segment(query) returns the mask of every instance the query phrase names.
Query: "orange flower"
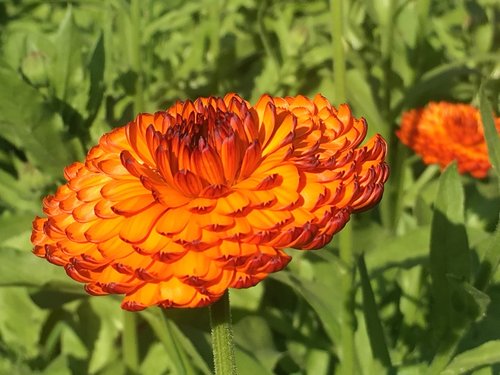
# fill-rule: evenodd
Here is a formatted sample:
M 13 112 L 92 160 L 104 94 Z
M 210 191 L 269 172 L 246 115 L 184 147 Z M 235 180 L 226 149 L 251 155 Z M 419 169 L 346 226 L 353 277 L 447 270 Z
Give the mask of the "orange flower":
M 351 213 L 365 209 L 379 202 L 388 173 L 385 162 L 386 144 L 378 134 L 363 147 L 358 147 L 367 133 L 365 121 L 353 118 L 347 104 L 334 109 L 324 97 L 317 95 L 312 101 L 304 97 L 273 98 L 265 95 L 253 107 L 234 93 L 222 98 L 200 98 L 195 101 L 178 102 L 166 111 L 153 114 L 140 114 L 134 121 L 103 136 L 98 145 L 90 150 L 84 163 L 76 162 L 65 169 L 66 184 L 60 186 L 55 195 L 44 198 L 44 217 L 34 219 L 32 239 L 35 254 L 65 268 L 70 277 L 85 284 L 90 295 L 125 294 L 122 307 L 128 310 L 140 310 L 152 305 L 167 307 L 195 307 L 207 305 L 219 299 L 227 289 L 253 286 L 272 272 L 280 271 L 291 259 L 282 249 L 288 247 L 307 249 L 321 248 L 345 225 Z
M 426 164 L 439 164 L 442 170 L 453 160 L 457 160 L 459 173 L 469 172 L 473 176 L 479 178 L 485 177 L 491 165 L 489 161 L 487 147 L 484 137 L 483 128 L 479 112 L 476 108 L 469 105 L 443 102 L 431 102 L 425 108 L 411 110 L 403 114 L 401 127 L 396 134 L 403 143 L 413 149 L 417 154 L 421 155 Z M 495 118 L 497 131 L 500 132 L 500 118 Z

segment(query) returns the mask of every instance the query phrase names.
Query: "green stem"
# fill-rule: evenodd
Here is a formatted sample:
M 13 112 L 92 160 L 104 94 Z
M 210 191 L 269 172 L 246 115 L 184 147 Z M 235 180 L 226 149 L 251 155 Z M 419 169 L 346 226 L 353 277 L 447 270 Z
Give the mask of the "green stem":
M 386 119 L 391 119 L 391 88 L 392 65 L 391 56 L 392 52 L 393 32 L 394 21 L 393 19 L 395 12 L 395 0 L 389 0 L 387 12 L 387 18 L 384 23 L 381 41 L 381 49 L 384 80 L 384 94 L 383 98 L 384 104 L 383 110 L 384 110 Z M 390 136 L 394 137 L 391 127 L 390 129 Z M 392 126 L 390 122 L 389 126 Z
M 221 0 L 208 0 L 205 5 L 208 10 L 209 14 L 210 30 L 210 46 L 209 63 L 214 67 L 213 72 L 213 78 L 215 90 L 218 95 L 224 94 L 220 92 L 220 76 L 221 68 L 218 63 L 219 56 L 220 52 L 220 36 L 221 14 Z
M 355 324 L 354 307 L 354 281 L 355 269 L 353 249 L 353 235 L 351 225 L 348 223 L 344 229 L 339 233 L 340 249 L 340 258 L 345 267 L 345 271 L 341 273 L 341 285 L 343 298 L 340 320 L 341 318 L 341 341 L 340 345 L 341 367 L 340 374 L 352 374 L 356 373 L 356 356 L 354 342 L 354 328 Z M 335 100 L 339 103 L 346 102 L 346 64 L 343 43 L 343 5 L 342 0 L 330 0 L 330 7 L 332 22 L 332 29 L 331 29 L 333 61 L 333 71 L 335 90 Z
M 342 0 L 330 0 L 330 8 L 332 21 L 331 25 L 333 60 L 333 67 L 334 83 L 336 91 L 335 96 L 336 103 L 342 103 L 346 101 L 346 65 L 343 44 L 343 9 Z
M 408 151 L 406 147 L 394 137 L 390 137 L 393 143 L 389 152 L 390 159 L 389 161 L 391 169 L 390 184 L 388 188 L 388 200 L 390 200 L 390 204 L 387 211 L 382 216 L 384 226 L 389 229 L 392 233 L 396 233 L 398 224 L 403 208 L 404 189 L 405 181 L 404 167 Z
M 353 250 L 353 239 L 352 226 L 349 222 L 339 234 L 340 259 L 345 267 L 341 274 L 341 287 L 343 299 L 341 313 L 340 311 L 341 333 L 340 353 L 341 355 L 341 369 L 340 374 L 353 374 L 357 373 L 356 368 L 356 357 L 354 337 L 355 326 L 354 305 L 354 301 L 355 291 L 354 287 L 355 271 L 355 266 Z
M 124 327 L 123 331 L 122 340 L 123 360 L 128 370 L 134 374 L 139 374 L 139 363 L 137 335 L 137 329 L 136 314 L 128 311 L 123 311 L 123 317 Z
M 141 0 L 132 0 L 130 6 L 130 12 L 131 22 L 134 31 L 131 32 L 130 39 L 131 61 L 132 69 L 137 75 L 135 82 L 134 109 L 134 113 L 138 113 L 144 110 L 144 81 L 142 65 L 143 54 L 141 50 L 141 41 L 140 39 L 142 27 L 141 9 Z
M 212 340 L 214 360 L 215 372 L 216 375 L 236 375 L 237 373 L 234 351 L 233 333 L 232 332 L 231 317 L 229 297 L 229 291 L 226 292 L 219 301 L 210 306 L 210 321 L 212 329 Z
M 162 344 L 165 350 L 165 361 L 167 361 L 172 370 L 172 373 L 179 374 L 193 374 L 194 370 L 190 363 L 188 358 L 175 332 L 175 326 L 173 322 L 166 319 L 163 308 L 151 308 L 140 312 L 141 316 L 147 321 Z
M 396 2 L 393 0 L 388 0 L 386 13 L 387 15 L 382 22 L 381 49 L 383 77 L 384 80 L 383 85 L 382 110 L 386 124 L 386 130 L 384 136 L 388 143 L 388 161 L 391 168 L 391 177 L 387 183 L 385 197 L 381 203 L 382 218 L 384 226 L 392 232 L 396 232 L 399 216 L 399 206 L 401 198 L 404 174 L 402 172 L 402 167 L 404 163 L 405 153 L 398 140 L 395 133 L 395 119 L 397 115 L 391 108 L 392 98 L 391 94 L 392 82 L 392 55 L 394 32 L 394 18 L 396 15 Z
M 426 167 L 426 168 L 418 177 L 412 184 L 404 194 L 414 199 L 418 193 L 422 190 L 423 187 L 427 184 L 439 174 L 440 170 L 438 165 L 433 164 Z M 411 159 L 406 159 L 407 162 L 411 162 Z M 407 167 L 408 163 L 404 166 Z

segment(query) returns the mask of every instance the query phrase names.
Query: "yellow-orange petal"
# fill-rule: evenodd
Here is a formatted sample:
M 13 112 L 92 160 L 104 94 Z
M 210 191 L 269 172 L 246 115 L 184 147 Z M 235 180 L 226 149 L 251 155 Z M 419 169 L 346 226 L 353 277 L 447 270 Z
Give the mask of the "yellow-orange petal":
M 136 214 L 144 210 L 150 206 L 155 203 L 155 199 L 151 193 L 147 193 L 143 194 L 139 194 L 113 203 L 111 207 L 112 211 L 120 215 L 127 216 L 131 216 Z
M 175 234 L 181 232 L 185 228 L 187 224 L 192 218 L 192 214 L 189 210 L 181 209 L 177 209 L 173 208 L 165 211 L 160 218 L 156 226 L 156 229 L 160 234 L 167 235 Z
M 217 206 L 216 208 L 218 212 L 228 215 L 232 215 L 241 213 L 250 205 L 250 201 L 248 197 L 244 193 L 239 190 L 236 190 L 231 193 L 225 197 L 218 199 Z
M 197 293 L 196 289 L 181 282 L 175 278 L 171 278 L 170 280 L 158 283 L 146 283 L 132 293 L 126 295 L 122 303 L 122 307 L 127 310 L 136 311 L 141 310 L 149 306 L 163 304 L 169 307 L 186 307 L 194 298 Z
M 118 217 L 112 219 L 106 220 L 95 220 L 88 224 L 92 224 L 88 227 L 89 228 L 84 230 L 84 236 L 87 241 L 94 242 L 101 242 L 109 239 L 113 237 L 118 235 L 121 229 L 121 226 L 125 221 L 123 217 L 118 216 Z M 84 228 L 79 228 L 80 231 Z
M 155 226 L 158 220 L 167 209 L 163 206 L 158 204 L 153 204 L 149 207 L 133 216 L 127 218 L 121 222 L 119 236 L 125 241 L 133 244 L 143 242 L 148 237 Z

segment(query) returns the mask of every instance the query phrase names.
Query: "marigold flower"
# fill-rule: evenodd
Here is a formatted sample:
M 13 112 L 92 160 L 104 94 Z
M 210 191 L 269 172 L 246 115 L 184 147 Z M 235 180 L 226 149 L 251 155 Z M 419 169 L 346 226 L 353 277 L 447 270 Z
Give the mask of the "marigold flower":
M 431 102 L 424 108 L 411 110 L 403 114 L 400 128 L 396 133 L 400 140 L 421 156 L 426 164 L 439 164 L 442 170 L 452 161 L 456 159 L 459 173 L 469 172 L 472 176 L 479 178 L 485 177 L 491 165 L 489 161 L 487 148 L 484 136 L 482 123 L 479 111 L 470 105 L 444 102 Z M 500 118 L 495 119 L 497 130 L 500 134 Z
M 386 142 L 377 134 L 363 147 L 358 147 L 366 135 L 366 120 L 353 118 L 347 104 L 335 109 L 319 94 L 312 101 L 302 96 L 282 98 L 263 96 L 254 107 L 235 94 L 229 94 L 222 98 L 200 98 L 194 101 L 178 102 L 166 111 L 138 115 L 136 120 L 101 137 L 98 145 L 90 150 L 84 163 L 76 162 L 65 169 L 66 184 L 59 187 L 55 195 L 46 197 L 43 203 L 45 216 L 34 219 L 32 239 L 35 254 L 65 268 L 69 277 L 86 284 L 86 291 L 94 295 L 125 294 L 122 307 L 128 310 L 140 310 L 152 305 L 167 307 L 200 307 L 216 301 L 229 288 L 243 288 L 253 286 L 271 273 L 283 269 L 291 259 L 283 248 L 316 249 L 323 247 L 347 222 L 351 213 L 368 208 L 380 200 L 389 171 L 385 162 Z

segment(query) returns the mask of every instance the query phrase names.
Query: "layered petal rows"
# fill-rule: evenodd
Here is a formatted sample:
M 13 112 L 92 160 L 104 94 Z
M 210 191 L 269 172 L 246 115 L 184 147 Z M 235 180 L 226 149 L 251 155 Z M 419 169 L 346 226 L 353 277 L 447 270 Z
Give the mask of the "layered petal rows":
M 263 96 L 254 107 L 235 94 L 229 94 L 222 98 L 200 98 L 194 101 L 178 102 L 166 111 L 139 115 L 134 121 L 103 136 L 98 145 L 90 150 L 84 163 L 76 162 L 65 169 L 66 184 L 60 186 L 55 194 L 44 198 L 44 216 L 34 219 L 32 238 L 35 254 L 65 268 L 70 277 L 85 284 L 90 295 L 125 294 L 121 307 L 128 310 L 140 310 L 152 305 L 167 307 L 200 307 L 216 301 L 229 288 L 243 288 L 253 286 L 268 275 L 285 267 L 290 260 L 283 248 L 316 249 L 323 247 L 347 222 L 351 213 L 369 208 L 380 200 L 388 173 L 385 161 L 386 143 L 378 134 L 361 147 L 366 131 L 365 121 L 353 117 L 347 104 L 334 109 L 320 94 L 311 100 L 302 96 L 282 98 Z
M 411 110 L 403 114 L 400 128 L 396 134 L 403 143 L 413 149 L 417 154 L 421 155 L 425 164 L 438 164 L 442 169 L 456 159 L 459 173 L 468 173 L 477 178 L 482 178 L 486 176 L 491 165 L 489 161 L 487 147 L 479 111 L 470 105 L 444 102 L 431 102 L 425 108 Z M 500 118 L 495 118 L 496 129 L 500 134 Z

